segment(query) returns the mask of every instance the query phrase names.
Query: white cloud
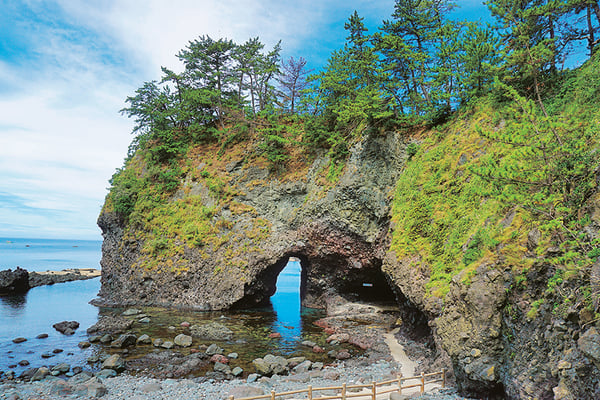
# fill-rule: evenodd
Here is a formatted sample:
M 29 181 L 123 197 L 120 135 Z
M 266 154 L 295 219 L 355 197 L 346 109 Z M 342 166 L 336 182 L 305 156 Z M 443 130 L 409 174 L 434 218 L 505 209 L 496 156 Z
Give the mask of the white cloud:
M 175 54 L 190 41 L 205 33 L 213 38 L 228 37 L 239 43 L 257 35 L 270 48 L 281 38 L 285 55 L 303 56 L 308 59 L 319 47 L 344 40 L 343 23 L 355 8 L 362 16 L 379 21 L 389 16 L 394 3 L 387 0 L 373 1 L 352 0 L 340 5 L 338 0 L 315 1 L 187 0 L 108 1 L 58 0 L 56 4 L 33 0 L 23 4 L 30 12 L 14 16 L 21 27 L 19 39 L 28 44 L 28 54 L 22 54 L 22 59 L 0 61 L 0 194 L 8 194 L 0 199 L 0 235 L 8 235 L 77 238 L 101 238 L 95 222 L 105 195 L 108 180 L 116 168 L 121 166 L 130 140 L 131 122 L 117 112 L 124 106 L 124 99 L 145 81 L 159 78 L 161 64 L 177 70 L 178 62 Z M 14 204 L 4 207 L 2 201 L 12 196 Z M 315 55 L 320 63 L 327 56 Z M 11 7 L 7 11 L 17 12 L 19 8 Z

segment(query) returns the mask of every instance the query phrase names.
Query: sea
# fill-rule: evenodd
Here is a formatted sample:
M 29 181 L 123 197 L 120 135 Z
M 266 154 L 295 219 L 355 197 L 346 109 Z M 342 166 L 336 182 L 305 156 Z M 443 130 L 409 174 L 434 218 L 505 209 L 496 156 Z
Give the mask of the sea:
M 73 366 L 87 366 L 86 361 L 92 356 L 100 353 L 104 350 L 96 345 L 83 349 L 77 345 L 88 340 L 86 329 L 96 323 L 100 314 L 108 312 L 118 313 L 122 311 L 101 309 L 88 303 L 98 295 L 100 287 L 100 278 L 64 283 L 32 288 L 25 294 L 0 297 L 0 371 L 14 371 L 17 375 L 29 368 L 67 363 Z M 301 266 L 299 260 L 291 259 L 278 277 L 277 290 L 269 305 L 260 309 L 240 310 L 234 312 L 204 313 L 167 310 L 143 310 L 152 315 L 155 321 L 164 321 L 158 331 L 144 331 L 142 326 L 137 334 L 167 335 L 169 325 L 185 320 L 200 323 L 210 320 L 231 321 L 230 327 L 244 337 L 247 344 L 238 347 L 232 344 L 233 350 L 240 352 L 252 350 L 258 356 L 271 352 L 290 356 L 300 354 L 302 340 L 309 339 L 319 342 L 324 340 L 322 331 L 311 323 L 324 315 L 321 311 L 301 307 L 299 291 Z M 0 270 L 19 267 L 32 271 L 60 270 L 68 268 L 100 268 L 101 250 L 101 241 L 0 238 Z M 73 336 L 64 336 L 51 326 L 60 321 L 76 321 L 81 324 Z M 269 331 L 281 334 L 280 340 L 264 340 Z M 17 344 L 12 340 L 19 337 L 26 338 L 25 342 Z M 48 334 L 47 338 L 36 338 L 41 334 Z

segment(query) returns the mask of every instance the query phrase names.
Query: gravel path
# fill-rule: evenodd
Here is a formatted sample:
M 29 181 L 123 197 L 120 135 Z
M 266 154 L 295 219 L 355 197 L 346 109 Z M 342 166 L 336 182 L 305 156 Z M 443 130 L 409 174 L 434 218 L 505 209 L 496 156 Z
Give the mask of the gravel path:
M 220 382 L 206 381 L 202 378 L 192 379 L 172 379 L 160 380 L 143 377 L 135 377 L 125 374 L 112 378 L 103 379 L 102 384 L 107 390 L 100 398 L 107 400 L 171 400 L 188 400 L 197 399 L 216 400 L 227 399 L 230 394 L 236 394 L 240 387 L 254 387 L 267 394 L 272 390 L 279 392 L 301 389 L 311 385 L 315 388 L 320 387 L 339 386 L 343 383 L 352 384 L 360 384 L 389 379 L 394 376 L 399 367 L 396 362 L 380 361 L 372 365 L 355 367 L 346 366 L 342 363 L 335 367 L 327 367 L 323 371 L 302 373 L 288 376 L 275 376 L 271 378 L 261 378 L 256 382 L 248 383 L 244 380 L 236 380 Z M 42 399 L 46 400 L 61 399 L 81 399 L 94 398 L 80 390 L 66 391 L 64 379 L 49 377 L 40 382 L 26 383 L 0 383 L 0 399 Z M 437 389 L 422 397 L 410 397 L 413 398 L 451 400 L 463 399 L 451 388 L 449 389 Z M 258 393 L 244 394 L 238 391 L 239 397 Z

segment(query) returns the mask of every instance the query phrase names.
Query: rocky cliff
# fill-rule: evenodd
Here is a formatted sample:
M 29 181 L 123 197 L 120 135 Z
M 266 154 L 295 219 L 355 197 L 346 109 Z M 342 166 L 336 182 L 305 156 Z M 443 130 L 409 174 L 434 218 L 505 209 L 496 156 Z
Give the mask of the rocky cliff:
M 490 397 L 584 399 L 600 398 L 600 337 L 597 316 L 600 261 L 571 273 L 558 267 L 553 257 L 560 253 L 538 230 L 535 219 L 521 210 L 497 203 L 470 169 L 493 147 L 472 126 L 485 120 L 485 110 L 471 117 L 455 121 L 443 130 L 413 134 L 391 132 L 367 135 L 354 143 L 340 173 L 331 177 L 332 165 L 327 156 L 297 154 L 283 172 L 254 156 L 251 146 L 242 142 L 220 156 L 218 146 L 202 145 L 189 151 L 178 188 L 161 201 L 148 202 L 156 193 L 137 194 L 135 211 L 127 217 L 116 211 L 110 194 L 98 221 L 104 235 L 100 300 L 105 304 L 136 304 L 215 310 L 263 304 L 275 291 L 276 278 L 291 256 L 300 258 L 302 266 L 302 299 L 305 306 L 322 307 L 341 296 L 349 300 L 394 299 L 408 310 L 406 324 L 426 322 L 422 332 L 431 335 L 439 354 L 449 356 L 459 387 L 467 394 Z M 586 231 L 593 242 L 600 226 L 600 197 L 596 194 L 588 203 Z M 125 171 L 139 180 L 150 174 L 141 156 L 131 160 Z

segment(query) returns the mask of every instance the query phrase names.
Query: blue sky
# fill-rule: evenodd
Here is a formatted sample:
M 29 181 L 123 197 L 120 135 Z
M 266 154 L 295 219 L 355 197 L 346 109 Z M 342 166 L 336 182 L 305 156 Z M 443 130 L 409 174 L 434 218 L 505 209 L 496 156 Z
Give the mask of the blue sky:
M 281 38 L 284 58 L 303 56 L 314 68 L 323 65 L 331 51 L 341 46 L 345 37 L 343 24 L 354 9 L 363 17 L 371 32 L 392 13 L 394 1 L 326 0 L 307 1 L 195 0 L 92 0 L 24 0 L 20 1 L 0 0 L 0 237 L 102 239 L 96 223 L 113 171 L 122 165 L 131 137 L 132 122 L 118 112 L 124 105 L 124 99 L 145 81 L 159 78 L 161 65 L 178 70 L 178 62 L 174 55 L 191 40 L 205 33 L 213 38 L 228 37 L 239 43 L 257 35 L 270 48 Z M 474 20 L 488 13 L 480 0 L 461 0 L 458 16 Z

